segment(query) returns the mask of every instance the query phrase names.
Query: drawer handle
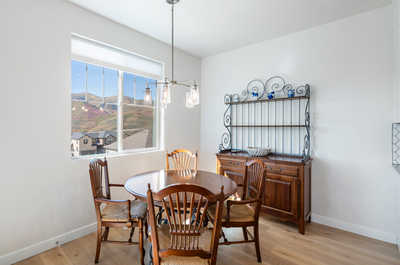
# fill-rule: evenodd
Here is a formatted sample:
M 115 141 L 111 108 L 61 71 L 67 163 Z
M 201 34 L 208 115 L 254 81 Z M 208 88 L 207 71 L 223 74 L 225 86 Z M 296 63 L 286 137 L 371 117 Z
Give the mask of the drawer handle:
M 267 169 L 271 170 L 275 170 L 281 172 L 284 170 L 281 168 L 277 168 L 273 169 L 271 166 L 267 166 Z

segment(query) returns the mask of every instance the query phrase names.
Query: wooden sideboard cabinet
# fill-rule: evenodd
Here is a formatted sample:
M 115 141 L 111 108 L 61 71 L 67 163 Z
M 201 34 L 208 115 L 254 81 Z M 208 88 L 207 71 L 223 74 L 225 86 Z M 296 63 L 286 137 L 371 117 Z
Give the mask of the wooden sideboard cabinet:
M 264 161 L 266 169 L 265 190 L 263 201 L 262 211 L 277 217 L 285 221 L 289 221 L 298 225 L 299 232 L 305 234 L 305 223 L 311 221 L 311 159 L 304 161 L 298 157 L 271 155 L 259 158 Z M 217 154 L 217 174 L 224 175 L 232 179 L 238 184 L 240 194 L 243 186 L 246 167 L 246 162 L 254 159 L 243 152 L 238 153 L 225 152 Z

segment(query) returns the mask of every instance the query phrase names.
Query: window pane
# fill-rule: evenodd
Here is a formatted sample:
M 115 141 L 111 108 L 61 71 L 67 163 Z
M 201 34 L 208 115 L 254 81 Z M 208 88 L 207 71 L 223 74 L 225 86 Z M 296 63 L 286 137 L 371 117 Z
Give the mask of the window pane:
M 106 103 L 117 103 L 118 95 L 118 72 L 119 71 L 106 68 L 104 68 L 104 98 Z
M 125 73 L 123 75 L 123 103 L 134 104 L 134 97 L 135 91 L 134 93 L 135 87 L 135 77 L 133 74 Z
M 74 100 L 80 100 L 84 101 L 85 100 L 86 90 L 86 65 L 87 64 L 76 61 L 72 61 L 71 64 L 71 98 Z
M 153 134 L 154 130 L 153 130 L 155 118 L 155 113 L 154 108 L 145 106 L 140 106 L 124 105 L 123 110 L 123 140 L 122 145 L 124 150 L 130 149 L 150 147 L 154 147 L 156 144 L 154 140 Z
M 103 102 L 103 98 L 102 83 L 103 68 L 98 66 L 88 64 L 88 81 L 87 79 L 88 85 L 88 101 L 91 102 Z
M 90 155 L 97 154 L 103 154 L 107 152 L 112 152 L 118 150 L 114 147 L 116 147 L 117 131 L 109 131 L 105 132 L 96 132 L 83 134 L 83 133 L 72 133 L 71 148 L 72 156 Z
M 122 142 L 123 150 L 129 150 L 147 148 L 155 147 L 155 144 L 153 140 L 153 131 L 148 129 L 134 129 L 132 130 L 124 130 L 123 133 L 123 140 Z
M 76 101 L 72 101 L 72 132 L 85 132 L 108 131 L 117 130 L 117 105 L 112 104 L 92 103 L 88 103 Z
M 88 103 L 77 101 L 72 101 L 72 138 L 71 147 L 72 155 L 75 156 L 93 154 L 100 154 L 104 153 L 106 149 L 116 151 L 113 145 L 117 140 L 117 105 L 113 104 L 92 103 Z

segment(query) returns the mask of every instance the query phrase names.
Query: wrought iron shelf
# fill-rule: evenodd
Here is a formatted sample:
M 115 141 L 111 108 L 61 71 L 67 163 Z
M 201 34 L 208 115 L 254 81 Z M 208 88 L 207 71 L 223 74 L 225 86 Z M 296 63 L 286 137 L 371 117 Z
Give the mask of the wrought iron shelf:
M 220 151 L 229 150 L 246 150 L 249 146 L 261 148 L 270 148 L 273 153 L 278 154 L 302 156 L 305 159 L 309 158 L 311 153 L 311 127 L 310 108 L 311 92 L 310 85 L 306 84 L 298 86 L 287 83 L 285 79 L 279 76 L 274 76 L 264 81 L 257 79 L 250 81 L 245 89 L 237 93 L 224 95 L 224 101 L 226 108 L 224 115 L 223 122 L 226 129 L 221 138 Z
M 304 124 L 300 125 L 229 125 L 225 127 L 238 128 L 304 128 L 307 126 Z
M 264 99 L 248 100 L 233 102 L 225 103 L 228 105 L 232 105 L 247 104 L 265 102 L 269 102 L 282 101 L 299 100 L 304 99 L 308 99 L 311 97 L 307 96 L 297 96 L 293 97 L 283 97 L 268 99 Z

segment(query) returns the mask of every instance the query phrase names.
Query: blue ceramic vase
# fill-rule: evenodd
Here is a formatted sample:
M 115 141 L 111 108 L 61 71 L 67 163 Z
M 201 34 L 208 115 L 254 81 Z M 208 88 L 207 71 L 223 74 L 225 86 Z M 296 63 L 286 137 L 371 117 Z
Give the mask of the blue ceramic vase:
M 293 89 L 289 89 L 288 92 L 288 96 L 289 98 L 293 98 L 295 95 L 295 90 Z
M 275 96 L 275 92 L 273 91 L 271 92 L 269 92 L 268 95 L 268 99 L 273 99 Z

